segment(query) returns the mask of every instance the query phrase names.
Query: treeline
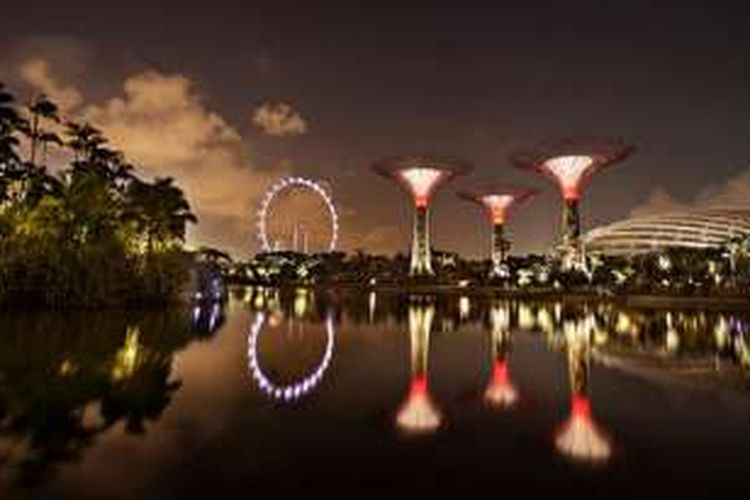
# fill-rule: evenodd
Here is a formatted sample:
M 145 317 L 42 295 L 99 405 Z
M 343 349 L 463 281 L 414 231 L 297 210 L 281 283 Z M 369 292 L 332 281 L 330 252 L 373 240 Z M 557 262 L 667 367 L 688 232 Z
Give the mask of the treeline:
M 454 253 L 434 251 L 432 257 L 435 276 L 417 281 L 408 276 L 409 258 L 403 254 L 388 256 L 357 253 L 348 255 L 342 252 L 308 255 L 292 252 L 261 253 L 246 261 L 233 262 L 229 259 L 216 259 L 228 280 L 235 283 L 271 286 L 352 285 L 371 286 L 376 285 L 399 286 L 419 284 L 457 286 L 490 286 L 512 291 L 551 293 L 648 294 L 675 296 L 747 296 L 750 291 L 750 238 L 740 234 L 713 248 L 667 248 L 652 252 L 629 255 L 584 255 L 577 267 L 566 267 L 561 259 L 554 255 L 536 255 L 508 256 L 506 263 L 507 275 L 490 279 L 491 262 L 487 260 L 468 260 Z
M 0 82 L 0 304 L 20 304 L 26 306 L 86 306 L 121 305 L 134 302 L 161 302 L 173 300 L 180 294 L 189 276 L 190 258 L 182 248 L 187 224 L 196 220 L 182 191 L 170 178 L 141 179 L 122 153 L 110 147 L 104 135 L 91 125 L 62 118 L 56 105 L 44 96 L 38 96 L 27 106 L 21 106 Z M 53 155 L 56 160 L 54 170 L 46 165 Z

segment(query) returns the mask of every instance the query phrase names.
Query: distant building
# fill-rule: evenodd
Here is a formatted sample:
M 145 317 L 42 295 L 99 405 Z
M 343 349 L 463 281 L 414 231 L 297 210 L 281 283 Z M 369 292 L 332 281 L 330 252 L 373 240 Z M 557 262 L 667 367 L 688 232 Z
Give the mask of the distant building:
M 627 219 L 593 229 L 585 235 L 583 241 L 586 252 L 590 254 L 625 255 L 660 251 L 669 248 L 682 248 L 703 249 L 719 247 L 735 236 L 750 236 L 750 209 L 707 209 L 698 211 L 670 213 L 636 217 Z

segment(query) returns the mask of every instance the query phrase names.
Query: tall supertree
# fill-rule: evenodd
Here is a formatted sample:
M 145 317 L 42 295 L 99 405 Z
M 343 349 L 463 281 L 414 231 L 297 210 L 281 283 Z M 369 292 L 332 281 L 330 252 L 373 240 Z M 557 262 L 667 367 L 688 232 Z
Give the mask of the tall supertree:
M 485 391 L 484 396 L 486 403 L 492 406 L 502 408 L 509 408 L 516 404 L 518 397 L 518 392 L 510 377 L 509 362 L 511 347 L 510 302 L 502 300 L 494 300 L 490 309 L 490 321 L 493 362 L 491 379 Z
M 563 326 L 567 351 L 571 398 L 570 415 L 568 419 L 559 429 L 556 435 L 555 444 L 559 452 L 575 460 L 594 463 L 601 462 L 608 460 L 611 454 L 611 445 L 606 433 L 602 431 L 593 418 L 589 393 L 590 353 L 591 336 L 595 319 L 590 315 L 585 318 L 571 321 L 566 321 Z
M 506 257 L 511 245 L 510 241 L 505 236 L 505 223 L 512 207 L 534 195 L 536 190 L 521 187 L 509 186 L 493 186 L 478 189 L 466 190 L 461 190 L 457 192 L 458 197 L 477 204 L 484 208 L 492 226 L 491 261 L 490 278 L 501 278 L 510 275 L 506 263 Z
M 581 228 L 579 209 L 579 202 L 585 182 L 594 174 L 604 168 L 624 159 L 634 151 L 634 147 L 618 141 L 599 139 L 565 139 L 543 143 L 534 148 L 516 153 L 510 158 L 516 166 L 543 174 L 552 180 L 558 185 L 564 204 L 562 219 L 562 232 L 559 249 L 566 267 L 574 265 L 581 254 L 580 241 Z
M 437 430 L 441 422 L 441 416 L 430 395 L 428 384 L 428 366 L 430 333 L 435 312 L 435 306 L 429 302 L 411 301 L 408 310 L 408 321 L 410 337 L 411 359 L 411 377 L 409 390 L 407 398 L 397 413 L 396 424 L 402 430 L 413 433 L 427 433 Z
M 413 236 L 410 267 L 410 276 L 430 276 L 434 274 L 431 261 L 429 233 L 429 203 L 431 196 L 440 184 L 445 182 L 458 175 L 468 172 L 473 167 L 470 163 L 451 157 L 427 156 L 400 156 L 387 158 L 373 165 L 374 171 L 385 177 L 397 180 L 409 193 L 413 198 L 415 209 Z

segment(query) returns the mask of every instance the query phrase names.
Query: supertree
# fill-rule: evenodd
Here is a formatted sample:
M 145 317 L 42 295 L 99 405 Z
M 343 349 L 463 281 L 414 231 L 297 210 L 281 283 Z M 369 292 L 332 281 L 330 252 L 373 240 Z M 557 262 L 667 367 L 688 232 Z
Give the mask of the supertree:
M 456 193 L 460 198 L 477 204 L 483 207 L 492 225 L 491 262 L 490 278 L 507 277 L 509 273 L 506 264 L 506 257 L 511 245 L 510 241 L 505 236 L 505 223 L 512 207 L 536 194 L 536 190 L 514 186 L 493 186 L 477 189 L 461 190 Z
M 589 392 L 590 353 L 591 335 L 594 323 L 594 316 L 590 315 L 585 318 L 564 322 L 563 327 L 567 349 L 571 399 L 570 416 L 566 422 L 558 429 L 555 440 L 556 447 L 559 452 L 575 460 L 593 463 L 600 463 L 608 460 L 611 454 L 611 445 L 608 437 L 604 431 L 598 426 L 593 417 Z
M 445 182 L 456 176 L 470 171 L 472 167 L 470 163 L 451 157 L 429 156 L 400 156 L 386 158 L 373 165 L 374 171 L 384 177 L 397 180 L 408 192 L 413 198 L 415 210 L 413 237 L 410 266 L 410 276 L 430 276 L 434 274 L 431 261 L 428 219 L 429 203 L 431 196 L 440 184 Z
M 579 202 L 584 184 L 594 174 L 604 168 L 624 159 L 634 151 L 634 147 L 618 141 L 601 139 L 578 138 L 544 142 L 533 148 L 515 153 L 511 156 L 511 160 L 517 167 L 534 171 L 545 175 L 557 184 L 564 202 L 562 221 L 562 233 L 559 249 L 566 267 L 574 266 L 581 254 L 580 243 L 581 227 L 579 209 Z
M 397 427 L 404 431 L 412 433 L 428 433 L 437 430 L 441 422 L 441 416 L 430 395 L 428 384 L 428 366 L 430 333 L 435 312 L 435 308 L 433 304 L 420 301 L 418 302 L 412 300 L 409 305 L 408 314 L 408 321 L 410 336 L 411 360 L 411 377 L 409 390 L 407 398 L 397 413 L 396 420 Z
M 491 336 L 493 360 L 491 380 L 486 389 L 484 395 L 485 402 L 493 407 L 506 408 L 514 406 L 518 399 L 518 392 L 510 377 L 509 362 L 511 347 L 510 308 L 510 302 L 495 300 L 490 309 L 490 316 Z

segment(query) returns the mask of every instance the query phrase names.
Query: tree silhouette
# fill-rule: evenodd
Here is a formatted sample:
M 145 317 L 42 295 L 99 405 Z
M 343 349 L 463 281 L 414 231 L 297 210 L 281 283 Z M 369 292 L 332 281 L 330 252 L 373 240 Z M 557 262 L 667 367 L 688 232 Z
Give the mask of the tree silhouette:
M 101 303 L 148 300 L 167 300 L 187 284 L 187 268 L 191 262 L 182 248 L 187 224 L 197 221 L 183 192 L 170 178 L 147 181 L 139 178 L 123 153 L 111 147 L 103 133 L 92 125 L 61 118 L 57 106 L 43 95 L 36 96 L 24 114 L 19 112 L 12 95 L 0 83 L 0 201 L 3 205 L 0 222 L 0 301 L 18 301 L 26 304 Z M 47 147 L 54 143 L 71 154 L 71 161 L 53 174 L 48 173 L 44 165 Z M 25 138 L 29 145 L 29 157 L 25 162 L 19 158 L 18 149 L 20 140 Z
M 132 180 L 126 192 L 126 217 L 134 222 L 139 232 L 145 236 L 147 253 L 152 253 L 157 243 L 165 245 L 178 241 L 184 241 L 187 222 L 197 222 L 197 218 L 191 211 L 190 206 L 182 191 L 174 185 L 172 178 L 157 178 L 152 184 L 139 180 Z
M 62 141 L 56 134 L 45 129 L 44 124 L 45 121 L 56 123 L 60 122 L 58 106 L 51 101 L 43 94 L 34 98 L 28 109 L 31 119 L 28 126 L 25 130 L 30 140 L 30 154 L 28 162 L 31 165 L 36 165 L 37 153 L 40 145 L 42 149 L 42 160 L 41 164 L 45 165 L 48 144 L 62 145 Z

